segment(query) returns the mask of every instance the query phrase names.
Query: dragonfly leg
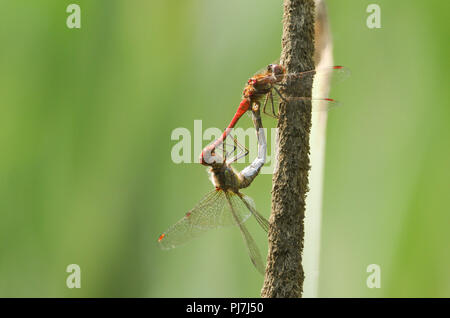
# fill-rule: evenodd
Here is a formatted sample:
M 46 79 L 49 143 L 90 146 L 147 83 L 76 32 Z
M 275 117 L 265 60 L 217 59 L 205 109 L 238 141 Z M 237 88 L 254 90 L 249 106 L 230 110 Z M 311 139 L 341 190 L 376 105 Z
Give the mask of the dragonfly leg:
M 273 118 L 277 119 L 279 118 L 275 116 L 273 110 L 274 106 L 273 101 L 273 96 L 271 91 L 268 91 L 270 92 L 266 94 L 266 98 L 263 107 L 263 113 Z M 269 97 L 271 102 L 272 108 L 272 114 L 271 114 L 268 112 L 266 112 L 266 105 L 269 99 Z
M 234 142 L 232 148 L 233 146 L 233 149 L 227 152 L 225 156 L 225 160 L 227 160 L 228 156 L 232 154 L 232 153 L 236 151 L 237 147 L 236 142 Z M 226 143 L 224 143 L 224 147 L 225 145 L 224 150 L 225 148 L 228 144 Z M 236 140 L 236 137 L 233 139 Z
M 279 88 L 278 90 L 275 86 L 273 87 L 277 93 L 284 102 L 288 102 L 287 101 L 284 97 L 279 90 Z
M 266 97 L 264 101 L 263 109 L 263 113 L 269 115 L 266 111 L 267 102 L 269 101 L 269 94 L 266 94 Z
M 240 153 L 233 157 L 227 160 L 227 163 L 230 164 L 238 160 L 243 157 L 247 156 L 249 152 L 249 150 L 243 145 L 238 142 L 236 137 L 234 137 L 234 148 L 233 152 L 239 147 L 241 151 Z
M 272 92 L 270 92 L 271 103 L 273 116 L 274 117 L 278 119 L 279 118 L 278 113 L 275 112 L 275 108 L 274 103 Z M 274 88 L 276 89 L 275 86 Z
M 269 96 L 268 95 L 270 94 L 266 94 L 266 96 L 263 106 L 263 113 L 270 115 L 267 113 L 266 112 L 266 107 L 268 100 Z

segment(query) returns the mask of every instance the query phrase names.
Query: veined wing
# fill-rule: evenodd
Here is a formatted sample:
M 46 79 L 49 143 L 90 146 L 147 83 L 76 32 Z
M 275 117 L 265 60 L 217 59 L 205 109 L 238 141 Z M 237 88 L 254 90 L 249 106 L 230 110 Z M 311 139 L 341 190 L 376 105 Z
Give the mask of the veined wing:
M 158 242 L 162 249 L 167 249 L 176 247 L 183 244 L 196 237 L 197 237 L 211 229 L 227 226 L 236 225 L 243 223 L 250 217 L 251 213 L 248 209 L 236 209 L 236 217 L 231 213 L 224 191 L 220 190 L 213 190 L 206 195 L 193 209 L 186 213 L 184 217 L 176 223 L 170 227 L 167 231 L 160 235 Z M 234 192 L 231 196 L 237 196 Z
M 265 232 L 268 232 L 269 224 L 269 223 L 266 218 L 259 213 L 256 209 L 255 203 L 254 203 L 253 199 L 241 193 L 238 194 L 238 195 L 248 210 L 250 210 L 252 214 L 255 218 L 259 225 L 263 228 Z
M 332 86 L 339 83 L 348 78 L 351 74 L 350 70 L 342 66 L 336 65 L 301 72 L 293 73 L 287 73 L 283 75 L 284 79 L 283 82 L 286 80 L 290 80 L 295 81 L 297 85 L 301 87 L 306 85 L 313 79 L 319 80 L 321 81 L 326 79 L 330 84 Z M 261 77 L 260 80 L 267 78 L 272 78 L 273 76 L 271 73 L 266 76 Z M 260 74 L 264 73 L 264 71 L 261 71 Z
M 288 80 L 295 80 L 298 85 L 301 86 L 306 85 L 311 79 L 322 80 L 326 79 L 330 83 L 331 87 L 349 77 L 351 73 L 350 70 L 342 66 L 328 66 L 330 67 L 325 67 L 308 71 L 301 72 L 297 73 L 289 73 L 284 75 L 284 78 Z
M 254 240 L 243 223 L 236 222 L 239 227 L 241 233 L 249 255 L 252 262 L 256 269 L 264 276 L 265 266 L 258 248 Z M 225 194 L 228 206 L 233 217 L 237 222 L 239 219 L 240 211 L 246 209 L 247 211 L 247 205 L 243 203 L 243 201 L 238 195 L 227 192 Z
M 303 96 L 285 97 L 281 91 L 283 84 L 276 84 L 273 90 L 262 99 L 261 102 L 263 106 L 263 112 L 277 116 L 276 115 L 280 102 L 285 101 L 312 101 L 312 111 L 327 111 L 332 108 L 339 105 L 339 102 L 326 96 L 317 96 L 307 97 Z M 313 91 L 315 91 L 315 87 L 318 83 L 325 82 L 329 82 L 331 87 L 350 76 L 350 71 L 346 68 L 342 66 L 332 66 L 303 72 L 285 74 L 284 76 L 285 80 L 291 80 L 295 81 L 298 87 L 303 87 L 311 83 L 311 81 L 316 80 L 312 83 L 313 87 Z
M 282 92 L 274 89 L 263 97 L 261 101 L 262 109 L 263 113 L 276 116 L 281 102 L 298 101 L 311 101 L 311 111 L 316 112 L 320 112 L 327 111 L 331 109 L 340 105 L 340 104 L 337 100 L 329 98 L 306 97 L 296 96 L 292 97 L 288 97 L 284 96 Z M 307 106 L 304 103 L 300 103 L 301 107 Z

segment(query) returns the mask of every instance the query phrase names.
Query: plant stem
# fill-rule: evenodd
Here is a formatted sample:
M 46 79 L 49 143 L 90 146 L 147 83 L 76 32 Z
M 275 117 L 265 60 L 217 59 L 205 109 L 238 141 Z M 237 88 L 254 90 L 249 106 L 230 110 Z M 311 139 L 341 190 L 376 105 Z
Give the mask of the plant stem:
M 272 200 L 272 211 L 270 219 L 269 240 L 269 251 L 264 283 L 261 293 L 262 297 L 302 297 L 304 274 L 302 264 L 303 238 L 304 234 L 305 200 L 308 189 L 308 174 L 310 169 L 309 148 L 309 141 L 311 126 L 311 101 L 289 101 L 281 103 L 278 125 L 277 156 L 277 164 L 273 177 Z M 281 62 L 285 67 L 288 73 L 304 71 L 314 69 L 314 0 L 284 0 L 283 30 Z M 311 96 L 312 82 L 299 88 L 294 78 L 286 82 L 286 87 L 283 91 L 284 96 Z

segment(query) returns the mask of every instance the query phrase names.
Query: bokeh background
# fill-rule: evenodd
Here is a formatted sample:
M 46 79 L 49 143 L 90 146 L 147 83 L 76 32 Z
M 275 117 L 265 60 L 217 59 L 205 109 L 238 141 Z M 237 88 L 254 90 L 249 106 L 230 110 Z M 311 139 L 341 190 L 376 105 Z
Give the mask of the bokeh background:
M 193 132 L 194 120 L 203 120 L 203 127 L 224 127 L 235 111 L 244 83 L 251 74 L 280 56 L 282 1 L 238 0 L 229 1 L 205 0 L 170 1 L 78 0 L 0 0 L 0 297 L 258 297 L 264 279 L 251 266 L 237 228 L 214 231 L 175 250 L 163 251 L 157 247 L 156 238 L 212 188 L 204 168 L 198 164 L 174 164 L 171 159 L 173 129 L 183 126 Z M 450 2 L 434 0 L 429 2 L 393 1 L 329 0 L 328 5 L 333 38 L 335 63 L 349 67 L 353 76 L 332 90 L 332 97 L 339 99 L 343 106 L 330 112 L 327 140 L 319 297 L 450 297 L 450 172 L 449 49 L 448 43 Z M 245 193 L 254 199 L 261 214 L 270 215 L 271 175 L 261 175 Z M 66 8 L 72 2 L 82 6 L 82 29 L 66 28 Z M 81 265 L 81 289 L 66 288 L 66 266 L 73 263 Z M 367 7 L 371 3 L 380 4 L 382 29 L 366 28 Z M 381 265 L 381 289 L 369 289 L 366 285 L 368 264 Z M 268 249 L 264 234 L 252 219 L 248 226 L 264 253 Z M 275 120 L 265 117 L 265 127 L 275 127 Z M 249 117 L 240 122 L 241 127 L 251 127 Z

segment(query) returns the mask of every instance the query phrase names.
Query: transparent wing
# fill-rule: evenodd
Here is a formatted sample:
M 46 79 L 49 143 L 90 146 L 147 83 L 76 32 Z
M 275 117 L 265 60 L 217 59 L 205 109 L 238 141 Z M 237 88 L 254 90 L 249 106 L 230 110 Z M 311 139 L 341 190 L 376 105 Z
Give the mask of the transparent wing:
M 321 81 L 326 79 L 330 84 L 332 86 L 339 83 L 348 78 L 351 74 L 350 70 L 342 66 L 329 66 L 321 68 L 302 72 L 294 73 L 288 73 L 283 75 L 285 80 L 295 80 L 298 86 L 304 86 L 309 83 L 312 79 L 316 79 Z M 267 68 L 265 68 L 256 74 L 261 74 L 265 72 Z M 272 78 L 272 74 L 268 74 L 267 78 Z M 263 77 L 259 79 L 262 80 L 266 78 L 266 77 Z
M 277 117 L 278 113 L 279 106 L 282 101 L 311 101 L 311 110 L 314 112 L 320 112 L 327 111 L 331 109 L 340 105 L 339 101 L 329 98 L 303 97 L 285 97 L 278 89 L 274 89 L 263 97 L 261 101 L 262 108 L 262 112 L 269 115 Z M 304 103 L 300 104 L 304 107 Z
M 240 198 L 249 211 L 250 210 L 252 214 L 255 218 L 259 225 L 263 228 L 265 232 L 268 232 L 269 224 L 269 223 L 266 218 L 259 213 L 256 209 L 255 203 L 254 203 L 253 199 L 241 193 L 239 193 Z
M 250 217 L 251 213 L 248 209 L 236 208 L 236 217 L 231 213 L 224 191 L 220 190 L 213 190 L 206 195 L 193 209 L 186 213 L 184 217 L 159 236 L 158 243 L 162 249 L 167 249 L 176 247 L 185 243 L 194 238 L 199 236 L 209 230 L 221 227 L 241 224 Z M 228 195 L 233 198 L 238 196 L 233 193 Z
M 310 97 L 298 96 L 286 98 L 281 91 L 283 84 L 276 84 L 273 90 L 268 94 L 265 95 L 261 101 L 264 113 L 277 117 L 279 105 L 281 101 L 312 101 L 312 111 L 316 112 L 327 111 L 332 108 L 338 106 L 339 102 L 326 96 L 314 96 Z M 314 70 L 296 73 L 285 74 L 284 77 L 287 80 L 295 80 L 298 87 L 304 86 L 311 82 L 314 78 L 316 80 L 313 84 L 313 91 L 317 82 L 329 81 L 331 86 L 335 85 L 350 76 L 350 72 L 347 68 L 340 66 L 332 66 Z
M 305 85 L 307 83 L 313 78 L 323 80 L 329 80 L 331 87 L 341 82 L 350 76 L 351 73 L 350 70 L 342 66 L 330 66 L 322 68 L 303 72 L 295 73 L 289 73 L 284 75 L 284 78 L 290 80 L 288 79 L 296 80 L 299 86 Z
M 254 240 L 243 223 L 238 223 L 239 228 L 241 233 L 249 255 L 252 262 L 256 269 L 264 276 L 265 266 L 261 254 Z M 247 209 L 247 206 L 239 195 L 229 195 L 232 193 L 228 192 L 225 194 L 227 201 L 231 214 L 236 221 L 239 221 L 240 210 Z

